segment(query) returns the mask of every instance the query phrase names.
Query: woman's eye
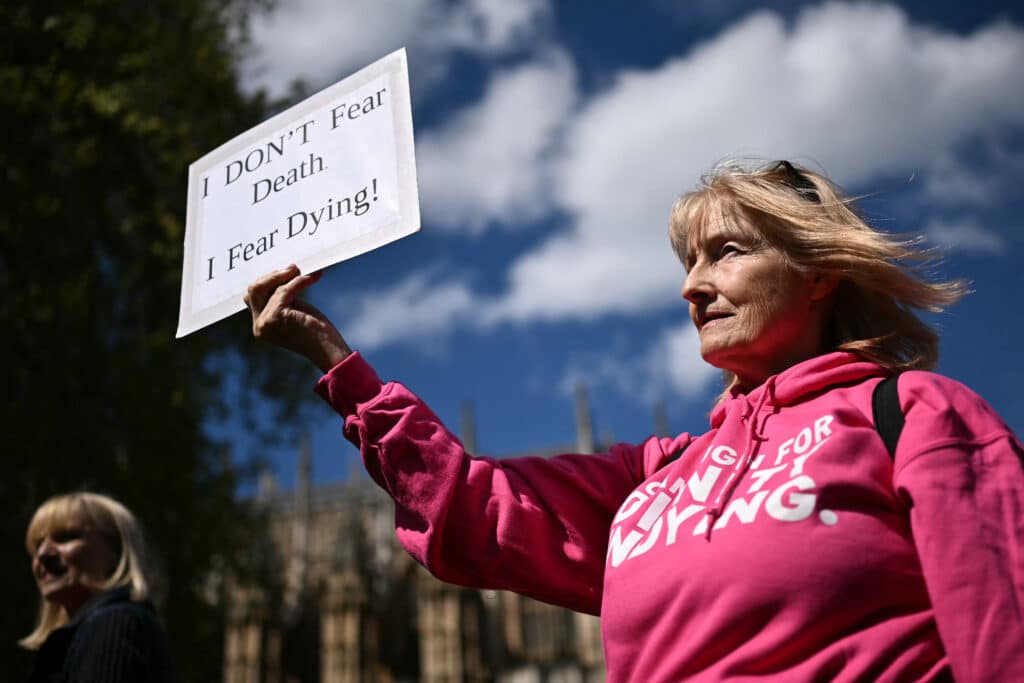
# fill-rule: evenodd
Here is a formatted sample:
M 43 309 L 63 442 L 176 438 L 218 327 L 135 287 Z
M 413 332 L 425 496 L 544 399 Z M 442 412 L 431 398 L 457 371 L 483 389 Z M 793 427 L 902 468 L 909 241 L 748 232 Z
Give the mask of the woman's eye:
M 721 248 L 719 252 L 719 257 L 721 258 L 731 254 L 737 254 L 742 252 L 739 246 L 733 243 L 725 243 Z
M 69 529 L 56 532 L 52 535 L 54 542 L 58 543 L 62 543 L 79 538 L 82 536 L 81 532 L 76 529 Z

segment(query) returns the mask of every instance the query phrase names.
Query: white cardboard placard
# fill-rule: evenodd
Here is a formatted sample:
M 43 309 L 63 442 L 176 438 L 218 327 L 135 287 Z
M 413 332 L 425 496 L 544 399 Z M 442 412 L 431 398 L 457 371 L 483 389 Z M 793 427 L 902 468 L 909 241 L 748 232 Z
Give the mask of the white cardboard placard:
M 402 48 L 223 144 L 190 165 L 180 313 L 177 337 L 181 337 L 244 309 L 243 297 L 249 284 L 261 275 L 294 262 L 306 273 L 358 255 L 418 231 L 420 223 L 406 54 Z

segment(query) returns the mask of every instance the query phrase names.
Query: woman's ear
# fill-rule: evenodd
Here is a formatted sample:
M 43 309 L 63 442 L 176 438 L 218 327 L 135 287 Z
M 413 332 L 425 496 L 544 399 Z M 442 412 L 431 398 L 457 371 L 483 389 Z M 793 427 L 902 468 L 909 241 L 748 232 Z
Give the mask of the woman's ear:
M 839 278 L 835 276 L 827 275 L 823 273 L 812 273 L 809 278 L 810 292 L 810 297 L 812 301 L 820 301 L 825 299 L 834 291 L 838 284 Z

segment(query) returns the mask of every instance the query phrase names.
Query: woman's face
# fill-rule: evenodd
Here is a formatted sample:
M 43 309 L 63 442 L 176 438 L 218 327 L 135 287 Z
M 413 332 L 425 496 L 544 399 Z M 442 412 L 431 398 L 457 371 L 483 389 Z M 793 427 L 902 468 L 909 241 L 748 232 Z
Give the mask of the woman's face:
M 64 607 L 69 615 L 74 614 L 83 603 L 97 591 L 89 585 L 99 584 L 112 574 L 118 559 L 108 540 L 96 530 L 88 528 L 83 524 L 71 524 L 51 531 L 41 538 L 32 557 L 32 571 L 41 595 L 46 600 Z
M 820 352 L 822 303 L 832 287 L 820 277 L 801 274 L 788 265 L 783 252 L 767 243 L 754 228 L 738 218 L 732 222 L 717 218 L 689 243 L 686 259 L 687 276 L 681 294 L 689 301 L 690 317 L 699 332 L 702 356 L 708 363 L 736 374 L 742 387 L 749 389 L 763 382 L 767 377 Z

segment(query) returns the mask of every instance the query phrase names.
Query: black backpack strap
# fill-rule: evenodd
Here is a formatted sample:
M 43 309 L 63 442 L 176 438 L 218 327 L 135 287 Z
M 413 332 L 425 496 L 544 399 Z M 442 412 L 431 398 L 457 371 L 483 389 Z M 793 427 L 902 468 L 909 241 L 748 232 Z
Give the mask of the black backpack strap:
M 665 461 L 660 464 L 656 471 L 660 471 L 674 462 L 680 458 L 685 451 L 687 447 L 682 447 L 673 452 L 669 454 Z
M 883 379 L 876 387 L 872 396 L 872 407 L 875 427 L 885 444 L 890 456 L 894 459 L 897 444 L 905 422 L 905 418 L 899 401 L 898 386 L 899 373 Z

